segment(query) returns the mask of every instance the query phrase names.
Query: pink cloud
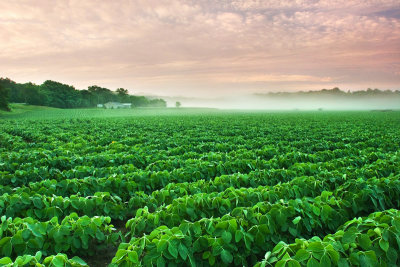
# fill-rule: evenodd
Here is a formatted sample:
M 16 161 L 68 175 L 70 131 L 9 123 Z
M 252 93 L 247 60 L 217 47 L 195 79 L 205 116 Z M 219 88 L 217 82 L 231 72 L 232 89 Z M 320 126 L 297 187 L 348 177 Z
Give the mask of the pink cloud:
M 142 91 L 176 94 L 188 93 L 187 87 L 196 93 L 212 92 L 224 94 L 233 84 L 241 85 L 233 90 L 250 92 L 277 87 L 283 90 L 292 90 L 294 82 L 314 90 L 316 86 L 330 87 L 340 85 L 356 89 L 373 86 L 400 89 L 399 65 L 400 59 L 400 18 L 384 16 L 386 10 L 399 8 L 398 2 L 393 0 L 317 1 L 217 1 L 211 6 L 208 1 L 192 1 L 174 0 L 167 3 L 153 0 L 147 1 L 75 1 L 18 1 L 0 1 L 0 74 L 16 80 L 41 82 L 45 79 L 54 79 L 70 83 L 82 88 L 92 84 L 97 84 L 114 88 L 122 86 L 129 88 L 138 88 Z

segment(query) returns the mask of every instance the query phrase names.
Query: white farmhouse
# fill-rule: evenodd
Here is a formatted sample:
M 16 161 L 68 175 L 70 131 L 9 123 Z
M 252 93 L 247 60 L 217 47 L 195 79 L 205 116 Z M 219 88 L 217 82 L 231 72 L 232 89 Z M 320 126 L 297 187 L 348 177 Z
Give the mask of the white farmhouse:
M 120 109 L 120 108 L 122 109 L 131 108 L 132 103 L 128 103 L 112 102 L 108 102 L 104 104 L 104 107 L 108 109 Z

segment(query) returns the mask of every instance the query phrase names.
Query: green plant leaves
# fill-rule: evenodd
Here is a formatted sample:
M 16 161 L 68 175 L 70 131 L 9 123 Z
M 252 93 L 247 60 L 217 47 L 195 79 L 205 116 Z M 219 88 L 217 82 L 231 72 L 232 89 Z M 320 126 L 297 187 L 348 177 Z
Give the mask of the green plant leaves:
M 229 244 L 231 242 L 232 238 L 232 234 L 229 232 L 223 232 L 222 236 L 222 240 L 223 239 L 225 243 Z
M 8 257 L 4 257 L 0 259 L 0 264 L 3 265 L 11 264 L 12 262 L 12 260 Z
M 296 253 L 294 259 L 295 259 L 300 262 L 302 262 L 308 260 L 311 255 L 311 253 L 304 249 L 299 249 Z
M 301 219 L 301 216 L 297 216 L 294 220 L 293 218 L 293 222 L 292 220 L 293 224 L 295 224 L 295 225 L 299 223 Z
M 128 253 L 128 257 L 130 261 L 130 262 L 134 263 L 138 263 L 139 262 L 138 255 L 136 251 L 129 251 Z
M 233 257 L 231 253 L 227 250 L 222 250 L 221 254 L 221 258 L 223 262 L 227 264 L 232 262 L 233 261 Z
M 388 251 L 389 247 L 389 242 L 383 239 L 380 239 L 379 241 L 379 245 L 382 250 L 386 252 Z
M 168 246 L 168 251 L 172 257 L 177 258 L 178 256 L 178 250 L 176 244 L 172 243 L 169 243 Z
M 256 260 L 268 255 L 259 265 L 266 266 L 278 265 L 291 266 L 306 265 L 347 266 L 377 263 L 383 265 L 398 266 L 400 220 L 396 211 L 384 210 L 398 205 L 400 194 L 397 113 L 347 113 L 318 115 L 314 113 L 288 114 L 255 114 L 251 113 L 189 116 L 135 116 L 142 110 L 136 110 L 132 116 L 115 119 L 60 118 L 55 120 L 38 120 L 26 122 L 15 119 L 0 123 L 0 210 L 2 214 L 0 232 L 0 252 L 10 253 L 10 259 L 19 264 L 29 261 L 29 265 L 42 264 L 42 256 L 36 258 L 31 255 L 41 250 L 47 258 L 46 264 L 63 262 L 65 266 L 85 264 L 73 258 L 57 257 L 57 252 L 85 257 L 108 247 L 119 247 L 112 262 L 115 266 L 141 265 L 146 266 L 181 266 L 209 264 L 215 266 L 254 265 Z M 378 134 L 384 128 L 385 135 Z M 124 235 L 116 229 L 123 229 Z

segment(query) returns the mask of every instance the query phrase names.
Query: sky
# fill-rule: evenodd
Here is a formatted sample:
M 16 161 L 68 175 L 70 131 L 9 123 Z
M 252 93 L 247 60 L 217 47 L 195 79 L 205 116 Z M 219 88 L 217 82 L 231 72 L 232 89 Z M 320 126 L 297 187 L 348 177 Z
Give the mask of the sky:
M 178 0 L 161 1 L 147 0 L 56 0 L 0 0 L 0 77 L 8 77 L 18 82 L 33 82 L 39 84 L 49 79 L 73 85 L 78 89 L 84 89 L 93 84 L 113 89 L 121 87 L 128 89 L 130 93 L 163 96 L 215 97 L 278 91 L 314 90 L 337 87 L 346 90 L 360 90 L 368 88 L 400 89 L 400 0 L 221 0 L 217 1 L 203 0 L 184 1 Z

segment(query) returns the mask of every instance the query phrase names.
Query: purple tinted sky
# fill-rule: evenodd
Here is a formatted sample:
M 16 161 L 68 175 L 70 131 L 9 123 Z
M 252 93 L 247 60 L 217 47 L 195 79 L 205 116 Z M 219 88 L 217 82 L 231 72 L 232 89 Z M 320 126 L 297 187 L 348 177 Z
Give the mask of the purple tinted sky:
M 0 75 L 21 82 L 31 81 L 41 83 L 48 78 L 84 88 L 95 84 L 113 89 L 124 87 L 135 93 L 166 95 L 200 96 L 205 97 L 258 92 L 277 91 L 312 90 L 337 86 L 343 89 L 357 90 L 369 88 L 400 89 L 400 0 L 317 0 L 301 1 L 261 0 L 217 1 L 197 0 L 190 1 L 116 0 L 112 1 L 70 0 L 1 0 L 0 7 Z

